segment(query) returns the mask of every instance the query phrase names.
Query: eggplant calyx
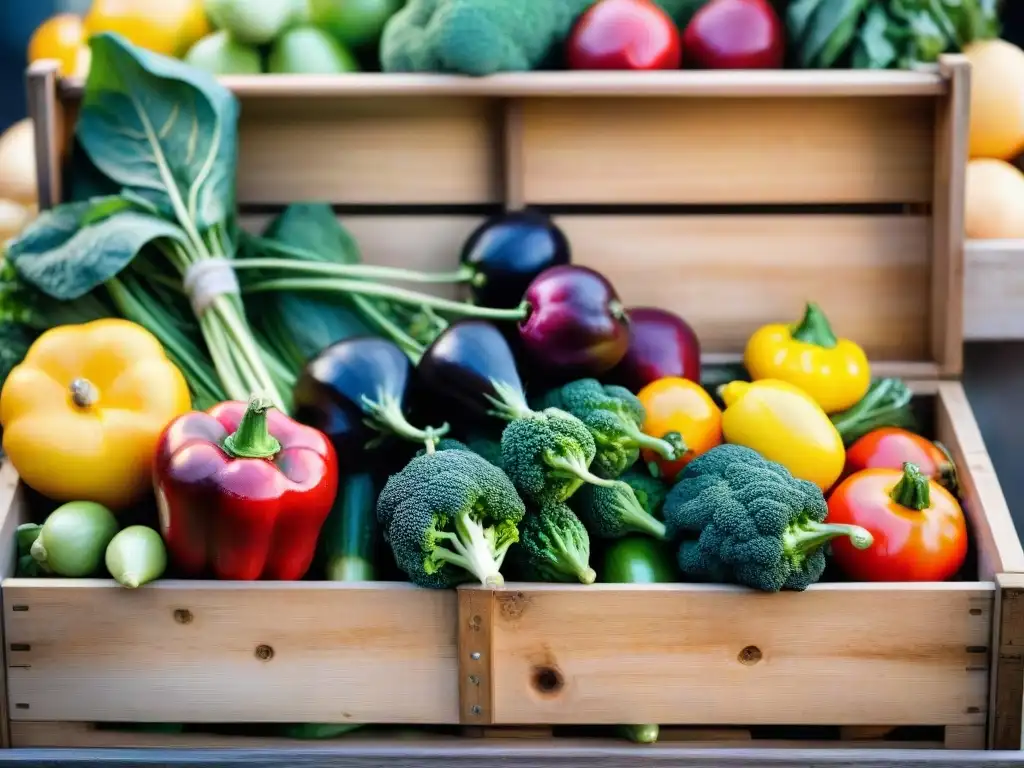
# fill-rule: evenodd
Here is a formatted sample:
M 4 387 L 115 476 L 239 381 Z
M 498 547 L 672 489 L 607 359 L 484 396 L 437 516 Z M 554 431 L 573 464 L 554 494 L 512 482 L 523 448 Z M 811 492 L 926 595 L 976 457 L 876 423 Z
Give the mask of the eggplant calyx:
M 496 397 L 484 392 L 484 397 L 494 408 L 487 413 L 497 418 L 507 421 L 534 417 L 536 413 L 527 403 L 524 395 L 521 390 L 506 382 L 491 378 L 490 382 Z
M 435 442 L 449 432 L 450 427 L 447 422 L 438 427 L 418 428 L 409 423 L 402 410 L 400 401 L 393 395 L 378 391 L 377 400 L 372 400 L 364 394 L 361 399 L 367 417 L 364 421 L 365 425 L 382 434 L 367 444 L 368 448 L 378 444 L 384 435 L 392 435 L 411 442 L 424 444 L 432 454 Z

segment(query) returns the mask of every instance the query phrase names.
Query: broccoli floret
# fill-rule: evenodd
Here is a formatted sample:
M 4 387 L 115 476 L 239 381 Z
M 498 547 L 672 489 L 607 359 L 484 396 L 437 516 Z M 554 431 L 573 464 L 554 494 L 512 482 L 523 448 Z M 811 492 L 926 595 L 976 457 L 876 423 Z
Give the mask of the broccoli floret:
M 477 578 L 482 584 L 498 586 L 504 583 L 500 569 L 508 548 L 519 539 L 518 525 L 525 515 L 525 506 L 508 477 L 499 469 L 472 452 L 456 449 L 439 451 L 415 457 L 399 472 L 389 478 L 378 497 L 377 517 L 386 542 L 391 546 L 397 565 L 414 583 L 424 587 L 445 588 Z
M 477 76 L 483 76 L 505 71 L 526 71 L 538 68 L 548 57 L 550 50 L 566 38 L 576 18 L 596 0 L 408 0 L 407 4 L 389 19 L 383 30 L 380 46 L 381 65 L 384 72 L 444 72 Z
M 637 499 L 641 506 L 647 513 L 656 518 L 660 518 L 663 505 L 669 491 L 669 486 L 660 479 L 653 476 L 647 471 L 634 467 L 621 475 L 618 479 L 626 483 L 632 488 Z
M 441 451 L 456 450 L 469 451 L 471 450 L 464 442 L 451 438 L 442 438 L 435 443 L 433 451 Z M 425 447 L 419 449 L 415 454 L 416 457 L 422 456 L 428 453 L 428 449 Z
M 862 550 L 872 544 L 871 534 L 860 526 L 825 524 L 828 507 L 820 489 L 810 482 L 795 478 L 780 464 L 769 461 L 751 449 L 735 445 L 720 445 L 690 462 L 666 498 L 664 513 L 670 537 L 698 534 L 696 540 L 683 541 L 679 553 L 679 567 L 690 576 L 724 582 L 732 582 L 775 593 L 782 589 L 803 590 L 820 579 L 826 566 L 825 545 L 838 536 L 849 536 L 854 546 Z
M 590 551 L 590 538 L 584 525 L 570 508 L 563 504 L 550 504 L 537 511 L 528 514 L 521 528 L 521 538 L 518 553 L 530 580 L 558 582 L 578 582 L 591 585 L 596 579 L 596 571 L 589 565 Z
M 606 486 L 597 486 L 589 485 L 582 488 L 573 499 L 573 508 L 589 531 L 595 536 L 605 539 L 618 539 L 632 532 L 643 533 L 662 540 L 666 535 L 666 526 L 646 511 L 637 498 L 631 486 L 619 479 Z
M 582 422 L 564 411 L 550 408 L 533 412 L 531 416 L 513 419 L 504 429 L 501 440 L 502 464 L 516 488 L 523 497 L 539 506 L 567 501 L 584 483 L 596 485 L 609 485 L 613 482 L 598 477 L 588 470 L 597 450 L 593 438 Z
M 592 468 L 595 474 L 601 477 L 615 479 L 636 462 L 641 448 L 649 449 L 672 461 L 685 452 L 683 441 L 676 432 L 661 439 L 644 434 L 640 429 L 646 416 L 644 407 L 638 398 L 626 388 L 615 385 L 602 385 L 597 379 L 587 378 L 571 382 L 548 392 L 536 402 L 535 407 L 554 407 L 567 411 L 581 420 L 589 429 L 595 440 L 597 452 Z

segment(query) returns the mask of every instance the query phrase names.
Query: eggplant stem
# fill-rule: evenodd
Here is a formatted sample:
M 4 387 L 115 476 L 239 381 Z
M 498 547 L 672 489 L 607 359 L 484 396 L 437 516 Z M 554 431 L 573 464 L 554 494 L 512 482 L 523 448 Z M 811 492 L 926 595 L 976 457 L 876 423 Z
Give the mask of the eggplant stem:
M 507 421 L 513 421 L 518 419 L 535 417 L 537 413 L 529 407 L 521 390 L 506 382 L 491 378 L 490 382 L 492 387 L 497 395 L 497 398 L 485 392 L 484 397 L 494 408 L 487 413 L 497 418 Z

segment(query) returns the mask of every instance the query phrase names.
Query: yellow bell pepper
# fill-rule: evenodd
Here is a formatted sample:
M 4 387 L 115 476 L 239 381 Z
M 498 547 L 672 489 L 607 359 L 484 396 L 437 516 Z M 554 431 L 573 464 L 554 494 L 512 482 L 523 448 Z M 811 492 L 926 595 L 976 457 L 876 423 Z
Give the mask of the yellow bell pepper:
M 152 464 L 158 437 L 168 422 L 191 409 L 190 395 L 184 376 L 165 354 L 158 340 L 143 327 L 122 319 L 103 319 L 79 325 L 60 326 L 46 331 L 32 345 L 23 361 L 12 369 L 0 392 L 0 424 L 3 428 L 3 449 L 25 483 L 54 501 L 88 500 L 119 510 L 139 500 L 151 487 Z
M 722 416 L 723 435 L 726 442 L 745 446 L 786 467 L 794 477 L 810 481 L 824 491 L 828 490 L 840 476 L 845 464 L 845 448 L 839 432 L 819 405 L 802 389 L 781 380 L 765 379 L 754 382 L 734 381 L 719 387 L 719 395 L 726 406 Z
M 826 317 L 815 304 L 808 302 L 803 320 L 797 325 L 771 324 L 761 327 L 748 339 L 743 362 L 753 380 L 774 379 L 786 381 L 803 389 L 829 414 L 848 409 L 861 400 L 870 386 L 870 368 L 865 353 L 859 345 L 847 339 L 836 337 Z

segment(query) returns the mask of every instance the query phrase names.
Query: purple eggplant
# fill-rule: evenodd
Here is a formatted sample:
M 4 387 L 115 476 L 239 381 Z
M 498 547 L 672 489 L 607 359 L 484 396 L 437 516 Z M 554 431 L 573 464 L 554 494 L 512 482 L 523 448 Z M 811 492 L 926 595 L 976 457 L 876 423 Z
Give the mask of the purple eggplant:
M 510 410 L 528 413 L 525 393 L 513 353 L 504 335 L 493 324 L 481 320 L 469 319 L 455 322 L 439 336 L 424 353 L 416 369 L 422 385 L 441 403 L 442 410 L 455 418 L 466 413 L 478 417 L 492 415 L 507 418 Z
M 607 382 L 621 385 L 636 393 L 649 383 L 663 377 L 680 377 L 699 383 L 701 373 L 699 340 L 692 327 L 677 315 L 666 310 L 649 307 L 627 309 L 630 321 L 630 338 L 627 352 L 621 361 L 604 377 Z
M 306 364 L 293 390 L 295 420 L 319 429 L 330 439 L 338 455 L 339 463 L 349 471 L 354 467 L 366 466 L 369 458 L 367 450 L 380 444 L 385 436 L 393 436 L 419 443 L 432 442 L 447 432 L 448 426 L 420 429 L 410 424 L 406 417 L 408 396 L 413 369 L 408 357 L 396 344 L 383 338 L 363 336 L 346 339 L 329 346 Z
M 604 374 L 619 363 L 627 351 L 629 340 L 629 326 L 628 317 L 614 288 L 600 273 L 582 266 L 565 265 L 551 268 L 543 272 L 531 283 L 524 296 L 527 314 L 518 327 L 524 350 L 534 366 L 551 372 L 564 380 Z
M 470 284 L 475 303 L 484 307 L 505 308 L 517 307 L 529 285 L 540 273 L 549 268 L 570 263 L 570 246 L 563 232 L 545 215 L 536 211 L 526 210 L 498 215 L 487 220 L 472 233 L 464 244 L 461 257 L 462 264 L 470 268 L 473 274 Z

